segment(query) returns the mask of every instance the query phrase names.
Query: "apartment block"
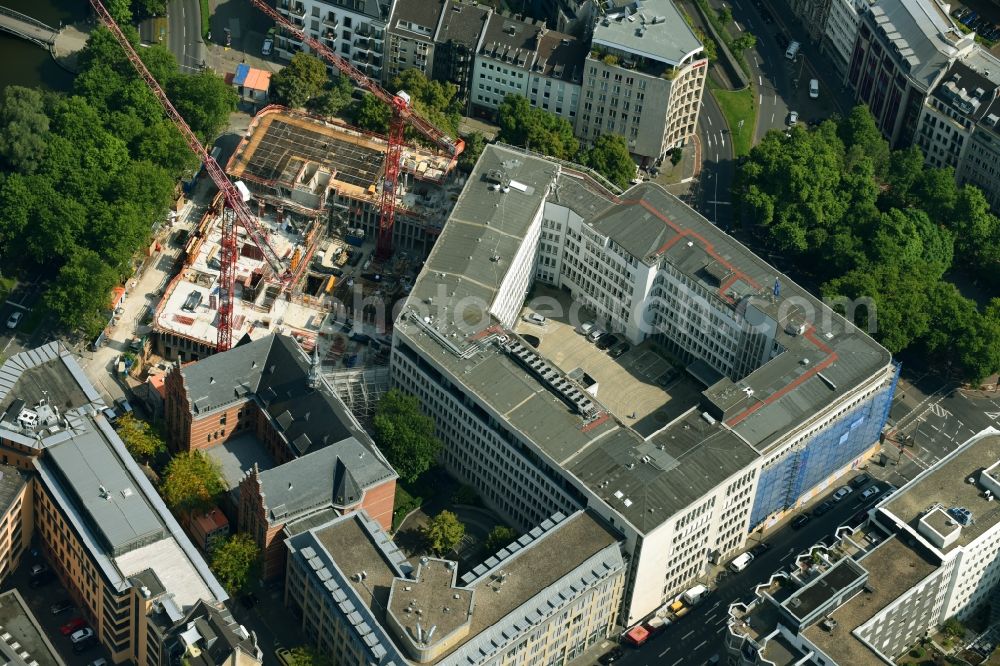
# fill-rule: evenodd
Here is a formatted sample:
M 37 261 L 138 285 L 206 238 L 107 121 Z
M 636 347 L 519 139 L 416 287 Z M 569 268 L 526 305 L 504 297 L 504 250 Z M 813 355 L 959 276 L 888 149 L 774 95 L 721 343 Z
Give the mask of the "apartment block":
M 432 78 L 435 43 L 434 37 L 447 4 L 446 0 L 437 0 L 429 2 L 425 0 L 396 0 L 387 30 L 389 48 L 383 71 L 383 85 L 389 86 L 395 77 L 407 69 L 417 69 L 428 78 Z
M 45 555 L 102 644 L 108 648 L 115 663 L 168 664 L 185 653 L 174 650 L 177 622 L 200 603 L 223 612 L 226 594 L 195 547 L 181 529 L 100 411 L 106 406 L 73 357 L 56 342 L 10 357 L 0 369 L 0 452 L 30 478 L 30 503 L 24 493 L 8 507 L 7 517 L 16 516 L 14 505 L 20 502 L 23 522 L 31 524 Z M 259 663 L 260 655 L 246 631 L 234 623 L 232 640 L 247 644 L 249 663 Z M 21 528 L 20 544 L 12 536 L 10 561 L 32 536 Z
M 586 142 L 592 142 L 602 134 L 615 134 L 626 138 L 630 152 L 645 162 L 658 160 L 671 148 L 685 145 L 689 137 L 695 132 L 707 68 L 703 47 L 671 0 L 639 0 L 623 4 L 615 3 L 594 24 L 591 50 L 586 60 L 580 111 L 576 127 L 577 135 Z
M 278 0 L 276 7 L 279 12 L 304 32 L 320 42 L 376 81 L 381 81 L 384 62 L 386 27 L 392 12 L 393 2 L 382 2 L 378 0 Z M 310 47 L 291 35 L 279 33 L 275 46 L 278 56 L 288 60 L 297 51 L 309 51 Z M 331 73 L 338 74 L 331 65 Z
M 484 115 L 493 116 L 508 94 L 526 97 L 532 105 L 574 123 L 579 102 L 585 52 L 585 44 L 567 34 L 550 31 L 542 21 L 525 21 L 500 14 L 492 14 L 489 18 L 474 61 L 471 102 L 473 109 Z
M 458 665 L 568 663 L 611 634 L 621 597 L 625 568 L 616 533 L 589 512 L 579 511 L 567 516 L 558 513 L 460 578 L 454 561 L 425 557 L 412 566 L 380 527 L 361 512 L 333 520 L 290 538 L 284 602 L 301 621 L 304 634 L 322 652 L 338 655 L 343 666 L 377 663 Z
M 935 0 L 880 0 L 864 9 L 850 63 L 847 82 L 852 89 L 857 102 L 867 104 L 875 118 L 876 123 L 893 148 L 908 146 L 914 140 L 922 108 L 929 93 L 943 78 L 951 63 L 965 58 L 977 49 L 973 33 L 965 34 L 955 25 L 948 13 L 948 5 L 939 5 Z
M 589 508 L 621 532 L 630 561 L 621 624 L 634 624 L 742 546 L 751 531 L 765 531 L 791 509 L 875 451 L 899 369 L 877 343 L 657 185 L 641 184 L 620 195 L 607 191 L 585 173 L 524 152 L 489 145 L 481 157 L 393 328 L 393 383 L 419 397 L 444 443 L 443 461 L 456 477 L 476 488 L 490 506 L 511 523 L 527 530 L 549 515 Z M 615 358 L 598 351 L 575 331 L 586 316 L 630 346 Z M 535 310 L 550 317 L 541 329 L 521 319 Z
M 237 530 L 253 535 L 263 553 L 263 579 L 279 576 L 284 572 L 283 530 L 291 523 L 319 514 L 331 517 L 363 508 L 388 530 L 391 524 L 396 475 L 357 420 L 318 372 L 318 360 L 309 358 L 291 337 L 274 334 L 185 366 L 174 367 L 165 380 L 168 446 L 175 451 L 201 450 L 218 463 L 230 492 L 224 507 Z
M 809 37 L 814 42 L 819 42 L 822 38 L 832 7 L 837 0 L 790 0 L 789 5 L 793 15 L 799 18 Z
M 871 512 L 870 522 L 858 528 L 841 528 L 839 541 L 831 547 L 822 546 L 799 558 L 789 572 L 778 573 L 757 589 L 757 599 L 749 604 L 733 604 L 726 643 L 731 665 L 746 666 L 768 663 L 778 666 L 806 663 L 830 666 L 876 663 L 892 664 L 927 633 L 951 617 L 965 618 L 986 603 L 993 603 L 1000 578 L 1000 561 L 995 556 L 1000 543 L 1000 514 L 991 504 L 1000 487 L 1000 431 L 990 428 L 975 435 L 899 490 L 886 497 Z
M 997 159 L 1000 155 L 998 127 L 1000 123 L 1000 103 L 997 96 L 1000 91 L 1000 61 L 984 49 L 975 49 L 969 56 L 952 64 L 943 78 L 931 91 L 924 103 L 914 141 L 923 151 L 927 165 L 935 167 L 953 167 L 959 185 L 968 183 L 981 189 L 994 209 L 1000 204 L 1000 185 L 997 178 Z
M 493 10 L 477 3 L 454 0 L 448 0 L 438 23 L 434 38 L 433 79 L 441 81 L 446 81 L 455 84 L 458 88 L 458 96 L 464 103 L 464 108 L 469 109 L 471 104 L 470 95 L 475 85 L 473 78 L 475 56 L 479 49 Z

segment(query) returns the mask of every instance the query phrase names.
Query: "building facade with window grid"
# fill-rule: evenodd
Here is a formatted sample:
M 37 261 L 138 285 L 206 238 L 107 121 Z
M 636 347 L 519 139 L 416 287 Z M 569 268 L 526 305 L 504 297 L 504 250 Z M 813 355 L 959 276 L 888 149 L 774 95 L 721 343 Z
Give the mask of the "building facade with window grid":
M 395 384 L 416 395 L 437 424 L 446 466 L 511 523 L 525 528 L 549 513 L 588 506 L 622 534 L 629 561 L 621 623 L 632 625 L 705 574 L 709 565 L 737 553 L 753 528 L 763 530 L 875 449 L 897 372 L 886 350 L 663 190 L 647 183 L 615 196 L 573 169 L 501 146 L 486 147 L 394 327 L 392 373 Z M 675 353 L 707 380 L 698 402 L 662 429 L 641 435 L 594 400 L 572 401 L 572 385 L 539 356 L 529 356 L 532 372 L 513 358 L 510 330 L 533 280 L 547 281 L 608 317 L 603 324 L 639 343 L 647 338 L 674 339 Z M 673 312 L 696 318 L 690 339 L 652 325 Z M 666 284 L 670 275 L 676 280 L 678 299 L 652 298 L 658 282 Z M 700 310 L 681 307 L 697 299 Z M 802 448 L 817 454 L 801 459 Z

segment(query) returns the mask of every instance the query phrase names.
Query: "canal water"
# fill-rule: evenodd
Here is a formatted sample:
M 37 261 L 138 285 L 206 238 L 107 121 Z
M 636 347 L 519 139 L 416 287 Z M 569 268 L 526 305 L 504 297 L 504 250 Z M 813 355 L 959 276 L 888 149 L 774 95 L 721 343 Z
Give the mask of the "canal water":
M 39 85 L 51 90 L 68 91 L 72 84 L 72 75 L 57 64 L 47 50 L 32 43 L 4 32 L 0 32 L 0 72 L 0 89 L 10 85 L 18 85 L 32 87 Z M 63 24 L 84 20 L 90 15 L 89 4 L 84 0 L 0 0 L 0 5 L 36 19 L 57 29 Z

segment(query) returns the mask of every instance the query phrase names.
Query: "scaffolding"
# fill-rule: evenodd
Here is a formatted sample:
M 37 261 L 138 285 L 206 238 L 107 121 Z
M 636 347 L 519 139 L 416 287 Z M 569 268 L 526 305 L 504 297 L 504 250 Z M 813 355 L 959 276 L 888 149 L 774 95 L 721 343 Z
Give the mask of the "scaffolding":
M 390 370 L 388 366 L 376 366 L 354 369 L 343 369 L 330 372 L 324 372 L 323 375 L 335 393 L 361 422 L 369 422 L 374 415 L 379 399 L 390 389 Z

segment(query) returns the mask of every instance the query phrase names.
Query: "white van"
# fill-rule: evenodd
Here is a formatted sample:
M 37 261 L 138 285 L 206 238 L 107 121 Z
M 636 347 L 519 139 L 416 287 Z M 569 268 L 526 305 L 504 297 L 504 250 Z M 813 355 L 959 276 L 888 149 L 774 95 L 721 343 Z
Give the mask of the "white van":
M 753 560 L 754 558 L 753 554 L 749 552 L 745 552 L 734 559 L 729 566 L 730 570 L 736 573 L 743 571 Z
M 785 55 L 786 59 L 794 61 L 800 49 L 800 43 L 796 41 L 792 41 L 787 47 Z

